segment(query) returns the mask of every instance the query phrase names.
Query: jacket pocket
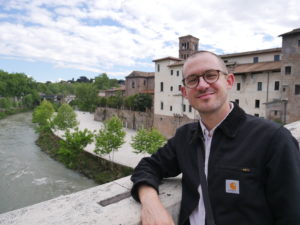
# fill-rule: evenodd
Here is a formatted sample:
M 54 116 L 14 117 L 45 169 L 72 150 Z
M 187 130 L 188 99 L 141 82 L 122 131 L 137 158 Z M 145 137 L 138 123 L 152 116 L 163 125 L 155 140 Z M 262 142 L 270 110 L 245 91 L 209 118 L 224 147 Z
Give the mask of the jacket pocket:
M 238 200 L 239 201 L 249 201 L 253 196 L 255 199 L 255 193 L 258 193 L 260 188 L 260 184 L 259 180 L 258 175 L 255 168 L 239 166 L 231 166 L 221 165 L 216 167 L 215 176 L 215 180 L 218 191 L 217 192 L 220 198 L 226 199 L 229 202 Z

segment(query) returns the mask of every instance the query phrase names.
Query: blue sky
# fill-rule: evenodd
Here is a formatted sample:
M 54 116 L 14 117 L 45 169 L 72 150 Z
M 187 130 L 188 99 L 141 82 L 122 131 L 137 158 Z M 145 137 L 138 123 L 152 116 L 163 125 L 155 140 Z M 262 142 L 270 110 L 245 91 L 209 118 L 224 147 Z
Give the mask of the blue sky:
M 155 0 L 150 1 L 142 0 L 28 0 L 0 0 L 0 69 L 10 72 L 22 72 L 39 82 L 66 80 L 83 76 L 92 78 L 104 72 L 112 78 L 123 79 L 133 70 L 148 71 L 154 71 L 153 59 L 169 56 L 178 57 L 178 37 L 190 34 L 199 38 L 199 49 L 211 50 L 219 54 L 247 51 L 277 47 L 281 47 L 281 38 L 277 36 L 300 26 L 300 4 L 295 0 L 267 0 L 263 1 L 253 0 L 221 0 L 187 0 L 183 1 Z

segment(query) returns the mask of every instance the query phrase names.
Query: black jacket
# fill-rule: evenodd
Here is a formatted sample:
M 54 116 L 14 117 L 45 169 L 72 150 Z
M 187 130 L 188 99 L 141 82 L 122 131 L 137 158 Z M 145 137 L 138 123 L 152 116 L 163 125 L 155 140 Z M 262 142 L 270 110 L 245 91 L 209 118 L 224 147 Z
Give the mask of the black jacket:
M 287 129 L 272 122 L 245 114 L 242 109 L 235 105 L 234 109 L 216 129 L 213 136 L 208 168 L 208 184 L 209 194 L 216 225 L 300 225 L 300 157 L 298 144 Z M 153 186 L 157 190 L 162 178 L 177 176 L 182 172 L 182 199 L 179 220 L 179 224 L 189 224 L 189 216 L 198 205 L 199 195 L 197 189 L 200 184 L 197 157 L 197 146 L 203 148 L 202 133 L 199 123 L 190 123 L 178 129 L 174 137 L 168 140 L 167 144 L 150 157 L 143 158 L 135 169 L 131 179 L 134 184 L 132 188 L 132 195 L 138 202 L 137 187 L 143 183 Z M 233 180 L 239 183 L 238 193 L 227 193 L 226 188 L 226 180 Z

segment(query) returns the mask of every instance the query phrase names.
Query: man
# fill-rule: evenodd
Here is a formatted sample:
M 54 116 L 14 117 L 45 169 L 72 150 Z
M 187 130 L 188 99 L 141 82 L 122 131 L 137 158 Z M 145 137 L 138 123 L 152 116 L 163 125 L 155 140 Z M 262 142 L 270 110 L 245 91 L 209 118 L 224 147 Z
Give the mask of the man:
M 224 62 L 216 55 L 210 52 L 201 51 L 187 59 L 183 67 L 183 83 L 182 94 L 199 113 L 201 118 L 199 122 L 185 125 L 178 129 L 174 137 L 168 140 L 167 144 L 150 157 L 142 159 L 136 168 L 131 178 L 134 184 L 132 190 L 132 196 L 142 204 L 142 224 L 160 224 L 169 225 L 174 224 L 173 220 L 161 203 L 158 196 L 158 186 L 162 178 L 176 176 L 182 172 L 182 199 L 179 220 L 179 224 L 203 225 L 212 223 L 207 219 L 213 217 L 215 225 L 300 225 L 300 158 L 298 144 L 287 129 L 279 125 L 263 119 L 248 115 L 236 104 L 229 102 L 228 97 L 228 92 L 234 83 L 234 75 L 228 73 Z M 207 185 L 201 178 L 200 174 L 204 172 L 207 179 Z M 205 196 L 209 196 L 209 200 L 205 201 Z M 203 160 L 198 160 L 199 153 Z

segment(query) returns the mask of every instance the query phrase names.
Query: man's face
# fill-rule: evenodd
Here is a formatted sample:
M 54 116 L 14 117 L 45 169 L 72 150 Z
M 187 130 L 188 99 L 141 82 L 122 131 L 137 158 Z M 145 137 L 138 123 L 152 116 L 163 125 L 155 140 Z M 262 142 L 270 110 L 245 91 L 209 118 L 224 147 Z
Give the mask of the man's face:
M 183 96 L 188 100 L 192 107 L 196 109 L 200 114 L 215 113 L 213 112 L 221 111 L 225 109 L 225 105 L 228 101 L 228 90 L 232 87 L 234 80 L 234 75 L 232 74 L 224 75 L 221 71 L 219 74 L 219 78 L 215 83 L 209 84 L 204 81 L 203 77 L 200 78 L 200 82 L 197 86 L 193 88 L 183 87 L 182 92 Z M 223 71 L 222 67 L 218 59 L 214 55 L 207 53 L 203 53 L 189 59 L 185 64 L 183 71 L 184 77 L 185 78 L 191 75 L 200 75 L 209 70 L 218 70 Z

